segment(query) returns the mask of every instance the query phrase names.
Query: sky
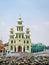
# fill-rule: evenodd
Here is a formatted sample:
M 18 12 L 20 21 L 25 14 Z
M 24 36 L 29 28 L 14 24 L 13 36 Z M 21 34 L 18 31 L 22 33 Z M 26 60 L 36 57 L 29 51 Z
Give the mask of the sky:
M 26 28 L 28 25 L 30 29 L 31 39 L 32 43 L 38 43 L 38 42 L 42 43 L 46 45 L 49 45 L 49 0 L 0 0 L 0 39 L 4 42 L 2 43 L 7 43 L 9 41 L 9 37 L 10 33 L 9 33 L 11 25 L 12 26 L 13 26 L 16 33 L 16 29 L 17 21 L 20 14 L 23 21 L 24 28 Z

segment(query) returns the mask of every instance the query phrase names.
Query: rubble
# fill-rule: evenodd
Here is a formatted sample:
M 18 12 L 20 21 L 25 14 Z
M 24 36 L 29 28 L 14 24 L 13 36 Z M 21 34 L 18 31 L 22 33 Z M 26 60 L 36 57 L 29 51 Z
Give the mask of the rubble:
M 49 56 L 31 56 L 29 59 L 27 56 L 20 58 L 21 57 L 16 57 L 12 56 L 14 57 L 0 57 L 0 65 L 49 65 Z

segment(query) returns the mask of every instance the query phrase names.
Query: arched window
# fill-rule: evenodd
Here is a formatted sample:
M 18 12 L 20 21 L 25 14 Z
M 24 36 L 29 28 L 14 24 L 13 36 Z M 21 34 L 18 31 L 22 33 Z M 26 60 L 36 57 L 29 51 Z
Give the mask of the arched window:
M 21 34 L 19 34 L 19 38 L 21 38 Z
M 24 42 L 25 44 L 25 39 Z
M 29 43 L 28 39 L 27 42 L 28 43 Z
M 13 46 L 11 46 L 11 50 L 13 50 Z
M 13 43 L 13 40 L 11 40 L 11 43 Z

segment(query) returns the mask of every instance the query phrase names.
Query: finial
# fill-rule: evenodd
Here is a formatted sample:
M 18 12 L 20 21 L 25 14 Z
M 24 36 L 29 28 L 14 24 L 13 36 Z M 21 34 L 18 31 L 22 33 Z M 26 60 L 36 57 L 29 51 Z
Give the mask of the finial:
M 10 30 L 13 30 L 13 26 L 11 26 Z
M 13 26 L 10 27 L 13 28 Z
M 26 29 L 29 29 L 29 26 L 27 26 Z
M 26 29 L 26 31 L 30 31 L 29 26 L 27 26 Z
M 21 19 L 21 15 L 20 13 L 18 19 Z
M 21 15 L 19 15 L 18 20 L 18 22 L 23 22 L 21 18 Z

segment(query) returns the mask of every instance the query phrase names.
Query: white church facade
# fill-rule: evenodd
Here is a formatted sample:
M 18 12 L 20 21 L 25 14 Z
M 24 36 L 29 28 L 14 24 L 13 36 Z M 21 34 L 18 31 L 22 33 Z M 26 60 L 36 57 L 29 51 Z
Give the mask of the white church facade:
M 22 21 L 21 17 L 19 17 L 17 22 L 18 24 L 16 27 L 17 29 L 14 35 L 14 28 L 12 26 L 10 29 L 10 33 L 8 46 L 8 50 L 11 52 L 26 52 L 30 53 L 31 51 L 31 44 L 30 31 L 28 27 L 26 28 L 26 32 L 24 34 L 23 28 L 24 26 L 22 24 L 23 21 Z

